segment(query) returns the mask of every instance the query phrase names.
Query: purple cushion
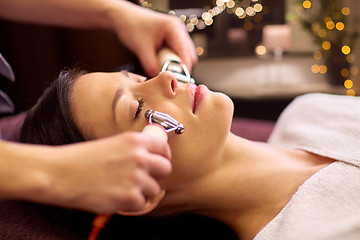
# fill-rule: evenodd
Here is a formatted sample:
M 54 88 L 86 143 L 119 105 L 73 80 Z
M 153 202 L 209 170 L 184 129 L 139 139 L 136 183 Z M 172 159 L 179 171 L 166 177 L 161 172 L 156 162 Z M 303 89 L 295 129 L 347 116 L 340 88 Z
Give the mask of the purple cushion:
M 274 127 L 275 123 L 271 121 L 259 120 L 248 119 L 238 118 L 234 118 L 232 124 L 231 128 L 231 132 L 239 136 L 250 140 L 257 141 L 266 142 L 268 139 Z
M 23 112 L 12 116 L 4 117 L 0 119 L 0 125 L 1 139 L 16 142 L 20 141 L 19 140 L 20 133 L 23 122 L 26 116 L 26 112 Z

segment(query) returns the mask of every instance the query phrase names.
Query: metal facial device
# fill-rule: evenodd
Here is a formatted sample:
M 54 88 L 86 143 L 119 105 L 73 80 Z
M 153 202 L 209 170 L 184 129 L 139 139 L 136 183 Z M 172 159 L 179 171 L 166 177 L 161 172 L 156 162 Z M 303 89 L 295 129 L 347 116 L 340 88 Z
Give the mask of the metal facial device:
M 186 83 L 195 83 L 195 80 L 191 77 L 189 72 L 186 66 L 181 62 L 173 60 L 167 60 L 163 65 L 161 72 L 168 71 L 174 72 L 173 73 L 178 81 Z
M 190 75 L 190 73 L 185 64 L 183 64 L 179 56 L 178 56 L 172 51 L 168 48 L 163 48 L 158 52 L 160 62 L 162 66 L 161 72 L 167 71 L 171 71 L 175 76 L 178 81 L 185 83 L 195 83 L 195 81 Z
M 175 119 L 169 115 L 157 111 L 151 110 L 147 110 L 145 113 L 145 117 L 148 119 L 150 124 L 155 123 L 159 124 L 160 125 L 164 128 L 166 133 L 173 131 L 178 134 L 182 134 L 184 131 L 184 126 Z

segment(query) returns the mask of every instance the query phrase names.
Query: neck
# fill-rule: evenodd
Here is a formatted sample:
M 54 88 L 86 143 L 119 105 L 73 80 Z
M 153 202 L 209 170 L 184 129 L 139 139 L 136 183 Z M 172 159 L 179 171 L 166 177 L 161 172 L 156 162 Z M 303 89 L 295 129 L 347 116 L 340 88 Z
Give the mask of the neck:
M 264 143 L 252 142 L 238 137 L 230 133 L 224 146 L 222 153 L 214 159 L 220 163 L 217 170 L 198 180 L 197 182 L 185 187 L 186 191 L 181 191 L 175 195 L 180 198 L 182 203 L 181 207 L 193 212 L 210 217 L 214 218 L 225 223 L 234 230 L 240 239 L 253 239 L 258 232 L 278 214 L 281 210 L 289 201 L 300 185 L 316 172 L 328 165 L 331 161 L 319 157 L 302 151 L 281 149 Z

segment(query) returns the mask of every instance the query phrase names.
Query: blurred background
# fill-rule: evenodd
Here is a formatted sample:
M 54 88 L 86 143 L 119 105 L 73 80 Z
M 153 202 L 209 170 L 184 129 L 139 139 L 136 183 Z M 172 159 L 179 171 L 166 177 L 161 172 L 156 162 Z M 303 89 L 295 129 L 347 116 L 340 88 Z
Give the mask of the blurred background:
M 224 92 L 234 100 L 236 117 L 270 120 L 276 120 L 283 108 L 298 95 L 314 92 L 334 93 L 354 96 L 360 94 L 360 54 L 358 34 L 359 28 L 360 7 L 357 0 L 198 0 L 136 0 L 132 2 L 147 8 L 178 16 L 184 23 L 196 46 L 199 62 L 193 70 L 193 76 L 197 82 L 207 85 L 211 90 Z M 60 70 L 66 67 L 77 65 L 83 66 L 90 71 L 112 71 L 125 67 L 138 73 L 142 73 L 142 69 L 134 56 L 118 42 L 114 34 L 101 31 L 73 30 L 15 23 L 0 20 L 0 51 L 12 66 L 16 77 L 15 83 L 1 78 L 0 87 L 15 102 L 15 112 L 25 111 L 34 104 L 46 86 L 56 77 Z

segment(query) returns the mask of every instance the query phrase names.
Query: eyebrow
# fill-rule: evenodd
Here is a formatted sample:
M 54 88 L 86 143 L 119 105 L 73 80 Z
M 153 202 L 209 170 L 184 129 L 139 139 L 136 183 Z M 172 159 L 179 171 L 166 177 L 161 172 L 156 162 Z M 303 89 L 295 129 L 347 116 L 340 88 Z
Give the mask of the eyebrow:
M 112 104 L 112 113 L 113 121 L 116 122 L 115 108 L 118 101 L 120 99 L 124 92 L 123 88 L 119 87 L 115 93 Z

